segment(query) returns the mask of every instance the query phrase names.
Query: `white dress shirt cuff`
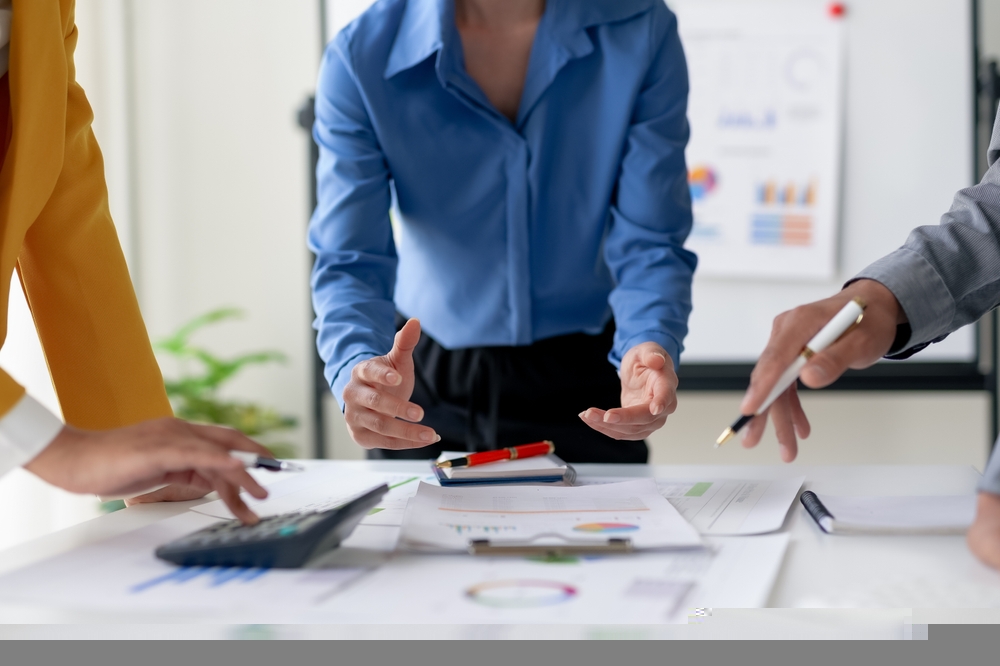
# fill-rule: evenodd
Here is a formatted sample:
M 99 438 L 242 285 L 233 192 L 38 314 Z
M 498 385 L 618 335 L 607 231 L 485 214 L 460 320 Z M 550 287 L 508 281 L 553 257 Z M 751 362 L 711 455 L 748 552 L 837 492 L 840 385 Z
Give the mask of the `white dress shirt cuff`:
M 25 394 L 13 408 L 0 418 L 0 465 L 5 471 L 30 461 L 48 445 L 59 433 L 64 425 L 60 419 L 29 395 Z

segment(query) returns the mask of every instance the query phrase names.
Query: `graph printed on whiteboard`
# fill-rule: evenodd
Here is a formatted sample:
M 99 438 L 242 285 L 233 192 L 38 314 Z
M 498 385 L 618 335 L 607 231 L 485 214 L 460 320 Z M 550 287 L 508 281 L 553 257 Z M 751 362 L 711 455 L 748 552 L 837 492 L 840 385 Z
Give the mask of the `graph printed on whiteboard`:
M 742 0 L 672 0 L 669 4 L 676 13 L 689 68 L 691 137 L 687 153 L 694 225 L 687 245 L 699 255 L 699 273 L 705 276 L 828 279 L 834 275 L 838 207 L 842 89 L 842 20 L 830 15 L 824 2 L 770 3 Z

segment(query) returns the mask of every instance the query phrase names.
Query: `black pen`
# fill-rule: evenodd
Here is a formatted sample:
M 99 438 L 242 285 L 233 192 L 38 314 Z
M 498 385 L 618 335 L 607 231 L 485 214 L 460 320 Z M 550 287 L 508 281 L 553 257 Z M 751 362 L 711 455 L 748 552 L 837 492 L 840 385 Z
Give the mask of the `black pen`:
M 263 457 L 251 452 L 235 450 L 230 450 L 230 456 L 235 458 L 241 460 L 246 468 L 260 468 L 275 472 L 280 471 L 305 471 L 304 467 L 295 463 L 277 460 L 273 458 Z

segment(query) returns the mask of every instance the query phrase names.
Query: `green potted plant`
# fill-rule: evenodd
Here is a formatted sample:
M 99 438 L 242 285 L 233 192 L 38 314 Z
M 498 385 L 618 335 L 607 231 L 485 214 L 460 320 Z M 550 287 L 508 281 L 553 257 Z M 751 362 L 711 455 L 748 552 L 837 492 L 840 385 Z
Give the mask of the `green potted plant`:
M 177 360 L 182 373 L 176 378 L 165 378 L 165 387 L 177 417 L 191 421 L 231 427 L 261 442 L 278 458 L 295 457 L 295 445 L 282 441 L 273 441 L 273 433 L 294 428 L 298 422 L 295 417 L 283 414 L 272 408 L 244 400 L 225 399 L 219 395 L 221 387 L 248 366 L 287 361 L 285 356 L 278 351 L 263 351 L 248 353 L 229 358 L 223 358 L 190 341 L 195 333 L 207 326 L 243 317 L 243 312 L 235 308 L 221 308 L 196 317 L 181 327 L 172 335 L 154 343 L 154 349 Z M 103 510 L 112 511 L 125 506 L 121 501 L 102 503 Z

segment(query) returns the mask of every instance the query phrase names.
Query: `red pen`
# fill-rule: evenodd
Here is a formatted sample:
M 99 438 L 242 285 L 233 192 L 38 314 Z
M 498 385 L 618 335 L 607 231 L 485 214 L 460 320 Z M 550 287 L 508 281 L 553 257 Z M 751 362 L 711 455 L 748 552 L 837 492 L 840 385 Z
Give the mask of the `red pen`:
M 551 454 L 555 448 L 553 442 L 546 440 L 545 441 L 490 451 L 472 453 L 462 458 L 437 462 L 436 466 L 442 468 L 472 466 L 506 460 L 511 460 Z

